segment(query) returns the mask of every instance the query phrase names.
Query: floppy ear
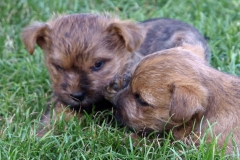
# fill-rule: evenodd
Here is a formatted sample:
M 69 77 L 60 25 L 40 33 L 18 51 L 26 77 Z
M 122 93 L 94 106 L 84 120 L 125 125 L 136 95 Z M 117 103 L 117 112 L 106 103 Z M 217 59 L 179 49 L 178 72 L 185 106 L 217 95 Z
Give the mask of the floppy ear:
M 30 54 L 33 54 L 35 47 L 36 42 L 43 50 L 49 49 L 51 41 L 50 38 L 50 27 L 49 25 L 45 23 L 41 23 L 37 22 L 23 29 L 22 34 L 22 40 L 27 50 Z
M 199 43 L 195 44 L 189 44 L 185 42 L 183 42 L 181 46 L 182 48 L 195 54 L 196 55 L 198 55 L 201 59 L 205 60 L 205 54 L 204 51 L 205 53 L 204 48 L 202 45 L 202 44 Z
M 199 114 L 201 117 L 204 112 L 207 106 L 208 93 L 207 89 L 202 86 L 196 84 L 193 86 L 174 86 L 170 109 L 170 116 L 172 116 L 172 118 L 171 119 L 176 122 L 180 122 L 180 123 L 189 121 L 192 117 L 193 115 L 198 114 Z
M 110 35 L 111 40 L 113 43 L 117 43 L 122 42 L 127 50 L 130 52 L 137 50 L 143 41 L 145 37 L 145 30 L 140 26 L 133 22 L 127 21 L 123 21 L 125 22 L 118 22 L 110 24 L 108 28 L 107 27 L 107 31 Z

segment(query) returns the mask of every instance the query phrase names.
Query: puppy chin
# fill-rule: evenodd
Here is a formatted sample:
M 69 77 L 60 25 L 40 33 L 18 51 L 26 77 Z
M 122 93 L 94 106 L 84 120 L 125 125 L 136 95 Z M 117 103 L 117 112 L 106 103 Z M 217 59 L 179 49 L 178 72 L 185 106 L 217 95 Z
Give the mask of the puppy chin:
M 155 137 L 159 138 L 163 138 L 164 137 L 164 133 L 162 132 L 158 132 L 154 130 L 149 128 L 146 128 L 142 130 L 137 132 L 137 133 L 140 137 L 144 137 L 157 138 Z
M 143 127 L 145 126 L 139 126 L 131 124 L 129 124 L 125 123 L 125 124 L 128 128 L 130 131 L 135 132 L 138 136 L 143 137 L 158 138 L 162 138 L 164 137 L 164 133 L 162 130 L 161 132 L 155 129 L 147 127 L 148 126 Z
M 87 108 L 88 106 L 88 104 L 85 104 L 80 101 L 75 100 L 73 99 L 69 96 L 65 94 L 56 94 L 55 94 L 57 98 L 58 96 L 58 101 L 60 102 L 71 109 L 76 111 L 80 111 L 82 107 L 83 108 Z
M 123 118 L 121 112 L 119 110 L 115 110 L 114 112 L 114 116 L 116 119 L 118 126 L 121 127 L 127 126 L 123 120 Z
M 112 103 L 109 102 L 103 98 L 104 97 L 98 96 L 101 98 L 95 99 L 86 96 L 84 100 L 80 101 L 75 100 L 73 99 L 65 93 L 55 93 L 55 97 L 58 97 L 57 101 L 58 101 L 67 107 L 75 111 L 80 112 L 86 111 L 87 113 L 91 113 L 93 106 L 94 106 L 97 111 L 100 111 L 108 109 L 111 107 L 112 107 Z

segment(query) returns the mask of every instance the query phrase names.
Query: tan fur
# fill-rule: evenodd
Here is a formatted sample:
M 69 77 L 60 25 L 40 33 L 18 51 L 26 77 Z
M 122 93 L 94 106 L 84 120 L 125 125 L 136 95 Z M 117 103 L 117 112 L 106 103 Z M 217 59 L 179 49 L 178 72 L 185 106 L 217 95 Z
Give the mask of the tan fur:
M 218 139 L 218 144 L 222 146 L 230 133 L 233 133 L 235 142 L 240 145 L 240 93 L 240 79 L 236 77 L 223 73 L 211 67 L 197 55 L 202 55 L 203 50 L 198 46 L 191 46 L 187 44 L 183 44 L 183 46 L 170 49 L 155 53 L 146 57 L 140 62 L 132 76 L 132 79 L 129 86 L 125 88 L 115 95 L 112 100 L 116 107 L 117 117 L 128 126 L 140 131 L 147 130 L 155 130 L 160 132 L 172 130 L 175 138 L 180 139 L 189 138 L 193 135 L 192 139 L 197 140 L 209 128 L 208 123 L 213 124 L 212 131 L 214 137 L 220 135 Z M 227 147 L 228 154 L 233 150 L 230 138 Z M 207 138 L 207 142 L 211 141 L 210 133 Z M 203 118 L 202 125 L 200 123 Z M 191 134 L 192 130 L 195 134 Z
M 53 91 L 53 97 L 52 101 L 55 105 L 55 110 L 61 111 L 62 106 L 67 107 L 74 111 L 77 111 L 77 115 L 81 118 L 82 114 L 78 111 L 87 110 L 91 110 L 92 105 L 95 104 L 96 108 L 103 108 L 107 102 L 104 98 L 102 92 L 103 87 L 107 85 L 114 76 L 123 74 L 127 72 L 131 73 L 135 68 L 136 64 L 141 60 L 144 55 L 152 53 L 156 51 L 174 47 L 180 45 L 183 40 L 190 44 L 197 42 L 202 44 L 204 51 L 202 58 L 208 60 L 210 54 L 208 46 L 206 42 L 199 32 L 193 27 L 185 23 L 179 21 L 167 19 L 155 19 L 140 23 L 127 20 L 121 20 L 117 17 L 100 14 L 74 14 L 70 15 L 62 15 L 52 19 L 45 23 L 37 22 L 30 25 L 23 29 L 22 36 L 23 43 L 30 54 L 33 54 L 36 44 L 44 51 L 46 64 L 50 75 Z M 48 124 L 49 117 L 44 120 L 44 115 L 42 122 Z

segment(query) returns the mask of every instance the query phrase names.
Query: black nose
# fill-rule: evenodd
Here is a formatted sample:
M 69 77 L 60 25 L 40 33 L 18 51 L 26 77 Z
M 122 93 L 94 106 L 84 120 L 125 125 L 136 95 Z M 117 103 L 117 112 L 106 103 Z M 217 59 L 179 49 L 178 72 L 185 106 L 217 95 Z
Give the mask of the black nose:
M 77 93 L 70 94 L 70 95 L 72 99 L 77 100 L 83 101 L 85 97 L 85 93 L 83 92 L 75 92 Z

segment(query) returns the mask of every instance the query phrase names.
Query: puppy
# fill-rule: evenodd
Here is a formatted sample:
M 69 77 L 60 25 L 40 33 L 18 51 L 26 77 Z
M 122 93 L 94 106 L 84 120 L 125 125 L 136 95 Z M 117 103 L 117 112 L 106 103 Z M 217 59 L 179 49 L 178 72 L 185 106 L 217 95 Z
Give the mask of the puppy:
M 209 66 L 199 55 L 203 54 L 204 50 L 201 46 L 192 46 L 188 44 L 183 44 L 183 46 L 161 51 L 150 55 L 141 60 L 133 74 L 131 80 L 126 76 L 116 78 L 106 87 L 105 92 L 106 97 L 116 105 L 116 117 L 130 128 L 134 128 L 137 131 L 151 131 L 155 130 L 160 132 L 172 130 L 173 136 L 179 140 L 190 138 L 197 140 L 209 127 L 208 121 L 212 126 L 212 132 L 214 137 L 220 135 L 218 139 L 218 145 L 223 146 L 230 133 L 233 133 L 233 138 L 238 146 L 240 142 L 240 79 L 236 77 L 223 73 Z M 230 138 L 227 147 L 228 154 L 233 150 Z M 212 137 L 208 134 L 206 142 L 210 142 Z M 125 86 L 130 80 L 130 84 L 125 89 Z M 193 135 L 198 135 L 195 137 L 190 137 Z
M 64 111 L 69 115 L 76 114 L 80 119 L 82 115 L 79 111 L 86 110 L 91 110 L 91 106 L 95 104 L 96 108 L 102 108 L 110 104 L 104 98 L 102 91 L 103 87 L 106 86 L 115 75 L 121 75 L 127 72 L 131 73 L 134 68 L 144 55 L 160 50 L 174 47 L 180 45 L 182 41 L 186 41 L 191 44 L 196 42 L 201 43 L 204 48 L 203 58 L 208 60 L 210 55 L 208 46 L 202 35 L 193 27 L 185 23 L 176 20 L 168 19 L 154 19 L 139 23 L 137 23 L 127 20 L 121 20 L 117 17 L 101 14 L 74 14 L 70 15 L 63 15 L 52 19 L 45 23 L 36 22 L 23 29 L 22 36 L 22 40 L 28 52 L 33 55 L 36 43 L 44 52 L 45 60 L 51 79 L 53 91 L 53 97 L 51 102 L 54 103 L 54 119 L 60 113 Z M 49 112 L 47 112 L 42 120 L 45 124 L 49 124 Z

